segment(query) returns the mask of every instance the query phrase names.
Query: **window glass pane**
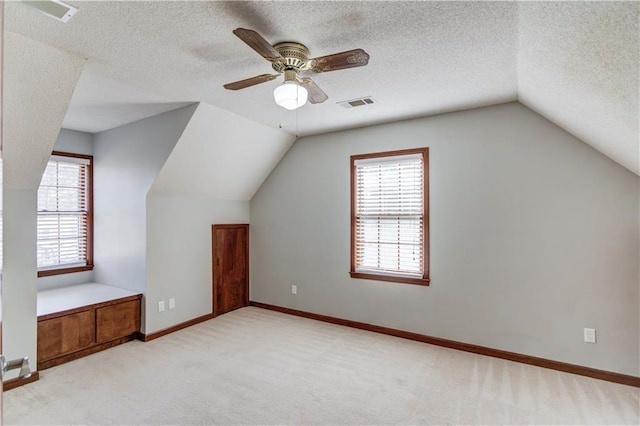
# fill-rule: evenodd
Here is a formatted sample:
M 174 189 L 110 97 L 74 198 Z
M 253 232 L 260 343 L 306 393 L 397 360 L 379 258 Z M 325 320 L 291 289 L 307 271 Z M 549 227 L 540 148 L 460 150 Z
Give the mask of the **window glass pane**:
M 70 164 L 58 163 L 57 176 L 57 185 L 64 187 L 77 187 L 81 186 L 81 169 L 83 166 L 76 164 Z

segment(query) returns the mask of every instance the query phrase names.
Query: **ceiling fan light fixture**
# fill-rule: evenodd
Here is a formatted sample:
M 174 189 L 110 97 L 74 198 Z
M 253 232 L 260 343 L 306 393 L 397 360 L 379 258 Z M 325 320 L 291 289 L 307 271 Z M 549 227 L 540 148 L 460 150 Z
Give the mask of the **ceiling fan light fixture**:
M 303 44 L 289 41 L 272 45 L 257 32 L 249 29 L 237 28 L 232 32 L 262 57 L 271 63 L 272 67 L 278 74 L 265 74 L 222 85 L 226 90 L 239 90 L 273 80 L 280 74 L 284 74 L 284 84 L 274 89 L 274 99 L 278 105 L 289 110 L 294 110 L 302 106 L 308 101 L 312 104 L 319 104 L 325 102 L 328 98 L 327 94 L 309 77 L 299 77 L 300 73 L 310 72 L 321 73 L 363 66 L 368 64 L 369 54 L 360 48 L 315 58 L 309 58 L 309 50 Z
M 285 81 L 283 84 L 275 88 L 273 93 L 276 104 L 288 110 L 294 110 L 302 106 L 307 102 L 308 92 L 305 88 L 301 86 L 295 81 Z

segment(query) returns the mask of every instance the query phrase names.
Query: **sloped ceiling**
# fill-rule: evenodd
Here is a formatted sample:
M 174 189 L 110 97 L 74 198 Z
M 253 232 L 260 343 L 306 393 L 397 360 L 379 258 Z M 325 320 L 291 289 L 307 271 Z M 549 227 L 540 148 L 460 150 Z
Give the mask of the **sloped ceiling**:
M 640 3 L 602 2 L 583 2 L 569 5 L 552 3 L 521 3 L 519 14 L 518 77 L 518 97 L 519 101 L 590 144 L 598 150 L 638 174 L 640 158 L 639 148 L 640 102 L 639 96 L 640 36 Z
M 171 196 L 205 198 L 222 200 L 249 201 L 295 140 L 293 136 L 213 106 L 202 103 L 198 106 L 151 188 L 149 193 Z
M 37 190 L 43 172 L 52 150 L 73 94 L 73 90 L 80 75 L 85 61 L 81 57 L 74 56 L 47 45 L 10 32 L 4 32 L 3 99 L 3 144 L 4 188 Z
M 638 30 L 640 4 L 633 2 L 322 2 L 318 1 L 274 2 L 95 2 L 69 1 L 80 10 L 68 24 L 57 22 L 20 3 L 6 3 L 6 28 L 88 59 L 75 92 L 63 126 L 82 131 L 97 132 L 192 102 L 204 102 L 270 127 L 301 136 L 518 100 L 638 174 L 640 170 L 638 149 Z M 272 71 L 269 64 L 231 33 L 237 26 L 257 30 L 270 42 L 297 41 L 307 45 L 315 57 L 360 47 L 372 56 L 366 67 L 313 75 L 315 80 L 329 96 L 328 101 L 289 112 L 274 105 L 271 92 L 279 83 L 274 81 L 235 92 L 223 90 L 223 84 Z M 345 110 L 336 102 L 371 95 L 376 105 Z

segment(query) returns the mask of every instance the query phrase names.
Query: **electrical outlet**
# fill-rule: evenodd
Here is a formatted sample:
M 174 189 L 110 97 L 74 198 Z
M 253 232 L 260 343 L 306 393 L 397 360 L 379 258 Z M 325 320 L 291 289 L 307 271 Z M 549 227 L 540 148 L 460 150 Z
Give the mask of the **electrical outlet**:
M 596 343 L 596 330 L 593 328 L 584 328 L 584 342 L 589 343 Z
M 162 312 L 165 311 L 165 301 L 163 300 L 158 302 L 158 312 Z
M 291 294 L 296 295 L 297 293 L 297 284 L 296 286 L 295 284 L 291 286 Z
M 175 298 L 170 298 L 169 301 L 169 309 L 174 309 L 175 307 Z

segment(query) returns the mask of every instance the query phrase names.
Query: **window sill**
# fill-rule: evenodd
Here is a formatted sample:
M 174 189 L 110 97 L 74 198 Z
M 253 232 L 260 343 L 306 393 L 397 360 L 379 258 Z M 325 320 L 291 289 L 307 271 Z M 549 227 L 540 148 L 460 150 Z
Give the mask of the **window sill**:
M 79 272 L 90 271 L 94 269 L 94 265 L 88 265 L 84 266 L 78 266 L 65 268 L 55 269 L 42 270 L 38 271 L 37 275 L 39 278 L 43 277 L 73 273 Z
M 392 282 L 399 283 L 417 285 L 428 286 L 430 282 L 430 278 L 414 278 L 402 276 L 384 275 L 373 274 L 369 273 L 365 273 L 350 271 L 351 278 L 366 279 L 372 280 Z

